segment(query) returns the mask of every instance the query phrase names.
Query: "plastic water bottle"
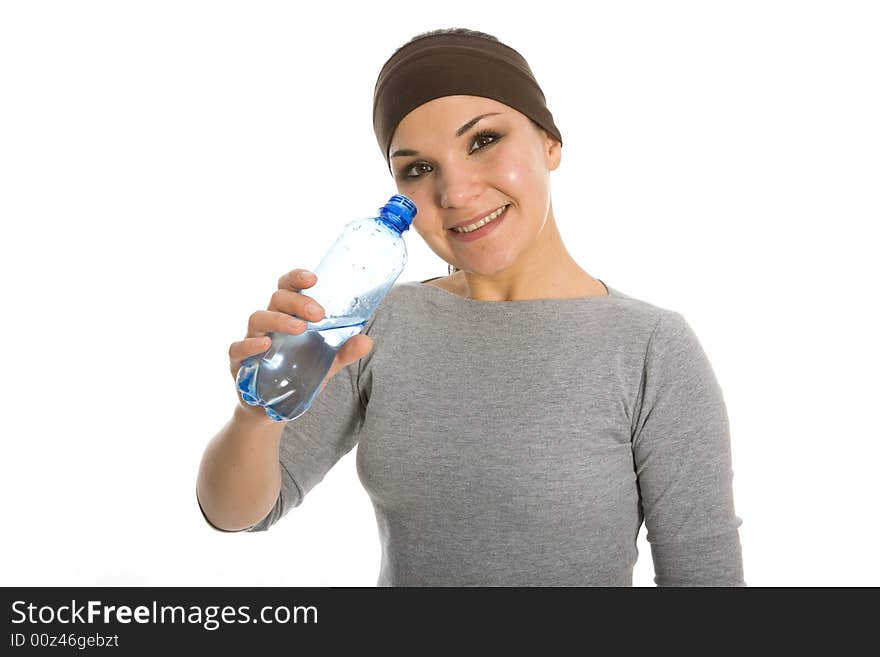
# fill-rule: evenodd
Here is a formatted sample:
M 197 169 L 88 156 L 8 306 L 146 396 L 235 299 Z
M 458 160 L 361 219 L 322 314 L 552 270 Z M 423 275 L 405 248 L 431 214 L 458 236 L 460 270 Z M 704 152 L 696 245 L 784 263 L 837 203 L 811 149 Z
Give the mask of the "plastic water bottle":
M 244 360 L 237 375 L 237 386 L 246 404 L 263 406 L 269 417 L 276 421 L 290 421 L 304 414 L 311 406 L 320 391 L 338 350 L 348 339 L 361 331 L 403 270 L 407 261 L 407 251 L 402 233 L 408 230 L 417 212 L 415 204 L 406 196 L 394 195 L 379 211 L 378 217 L 356 220 L 348 224 L 313 272 L 317 278 L 316 284 L 308 289 L 308 295 L 316 300 L 325 310 L 324 318 L 318 322 L 307 322 L 306 331 L 299 335 L 269 333 L 272 343 L 267 351 Z

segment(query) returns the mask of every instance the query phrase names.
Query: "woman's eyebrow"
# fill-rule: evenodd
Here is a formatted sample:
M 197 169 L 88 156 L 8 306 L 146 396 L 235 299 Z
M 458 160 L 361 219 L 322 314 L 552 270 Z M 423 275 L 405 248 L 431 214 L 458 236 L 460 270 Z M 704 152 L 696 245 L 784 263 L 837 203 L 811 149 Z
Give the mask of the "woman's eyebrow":
M 482 114 L 470 120 L 455 132 L 455 138 L 461 137 L 461 136 L 485 117 L 502 114 L 499 112 L 494 112 L 492 113 Z M 390 158 L 401 156 L 415 156 L 419 155 L 419 152 L 411 149 L 399 149 L 390 155 Z

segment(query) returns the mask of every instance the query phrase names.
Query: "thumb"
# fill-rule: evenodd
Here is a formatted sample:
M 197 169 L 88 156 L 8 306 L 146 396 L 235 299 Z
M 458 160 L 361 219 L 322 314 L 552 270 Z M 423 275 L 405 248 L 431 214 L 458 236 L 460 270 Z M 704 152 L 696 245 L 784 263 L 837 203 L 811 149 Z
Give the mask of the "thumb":
M 338 356 L 347 364 L 357 360 L 368 354 L 371 351 L 373 344 L 372 338 L 365 335 L 359 334 L 354 336 L 345 342 L 338 352 Z
M 366 335 L 358 334 L 347 340 L 342 346 L 337 353 L 334 365 L 344 367 L 351 363 L 356 361 L 365 356 L 372 350 L 373 345 L 373 341 L 371 337 Z

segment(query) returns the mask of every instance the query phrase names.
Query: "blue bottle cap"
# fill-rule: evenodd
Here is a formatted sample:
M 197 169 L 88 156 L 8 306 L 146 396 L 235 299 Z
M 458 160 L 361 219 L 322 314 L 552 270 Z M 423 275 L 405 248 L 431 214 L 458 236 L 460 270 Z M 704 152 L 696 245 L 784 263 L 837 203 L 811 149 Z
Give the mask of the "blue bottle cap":
M 417 213 L 417 209 L 413 201 L 404 195 L 396 194 L 379 210 L 380 216 L 383 217 L 390 223 L 401 233 L 409 229 L 413 219 Z

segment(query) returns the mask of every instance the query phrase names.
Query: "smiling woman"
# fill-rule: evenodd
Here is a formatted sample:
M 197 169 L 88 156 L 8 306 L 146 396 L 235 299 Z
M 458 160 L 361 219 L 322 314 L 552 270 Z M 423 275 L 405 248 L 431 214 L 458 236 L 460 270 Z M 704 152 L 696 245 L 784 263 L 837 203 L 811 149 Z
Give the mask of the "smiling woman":
M 491 35 L 467 30 L 448 30 L 421 34 L 396 51 L 383 67 L 375 86 L 373 119 L 377 140 L 400 192 L 411 197 L 420 209 L 413 226 L 435 253 L 449 264 L 450 276 L 433 284 L 478 300 L 508 300 L 555 297 L 571 298 L 607 293 L 607 289 L 575 262 L 565 247 L 558 229 L 550 195 L 550 173 L 560 165 L 562 138 L 540 87 L 523 55 Z
M 729 427 L 722 392 L 701 345 L 682 315 L 627 295 L 590 276 L 567 252 L 556 224 L 550 192 L 550 174 L 560 166 L 562 138 L 525 58 L 492 36 L 468 30 L 441 30 L 418 36 L 396 51 L 382 68 L 375 88 L 373 121 L 377 141 L 400 193 L 410 197 L 419 209 L 412 225 L 435 253 L 458 270 L 443 278 L 395 284 L 364 329 L 347 365 L 326 386 L 309 411 L 270 436 L 235 421 L 216 439 L 231 455 L 205 468 L 204 480 L 238 477 L 238 490 L 248 491 L 248 480 L 264 482 L 258 493 L 237 494 L 232 483 L 221 486 L 230 501 L 211 504 L 214 513 L 236 518 L 233 529 L 266 530 L 301 502 L 339 459 L 357 445 L 357 473 L 374 506 L 382 552 L 379 585 L 560 585 L 631 586 L 640 525 L 646 523 L 658 585 L 744 586 L 738 517 L 734 514 Z

